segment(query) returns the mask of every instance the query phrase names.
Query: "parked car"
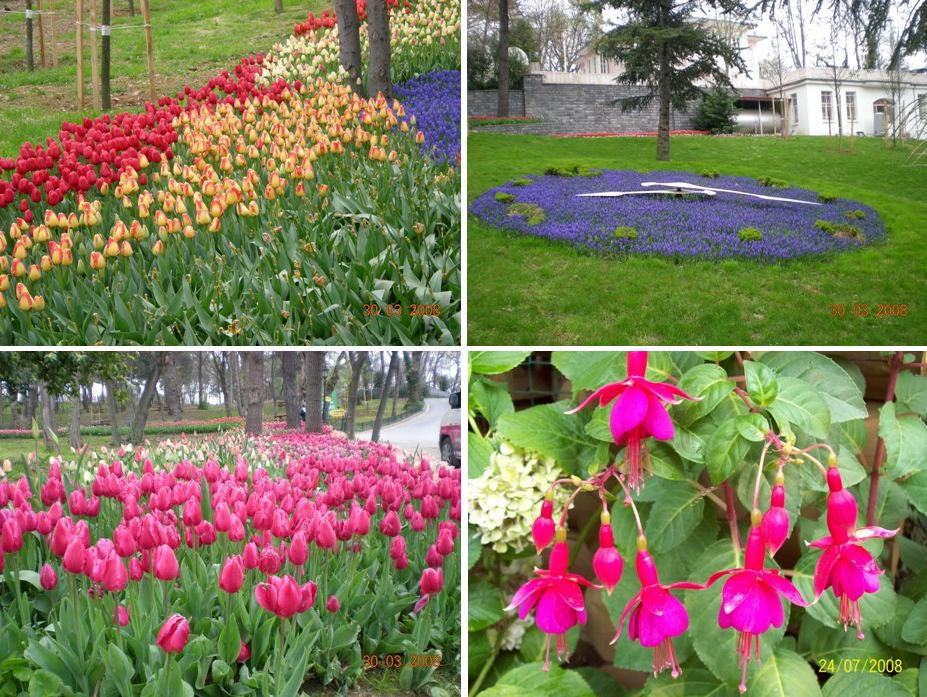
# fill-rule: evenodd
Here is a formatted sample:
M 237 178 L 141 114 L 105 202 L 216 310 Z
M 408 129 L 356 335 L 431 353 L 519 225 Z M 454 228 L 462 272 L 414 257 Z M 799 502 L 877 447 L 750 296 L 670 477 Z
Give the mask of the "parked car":
M 448 400 L 451 408 L 442 418 L 439 436 L 439 446 L 442 460 L 456 467 L 460 467 L 461 453 L 461 391 L 450 393 Z

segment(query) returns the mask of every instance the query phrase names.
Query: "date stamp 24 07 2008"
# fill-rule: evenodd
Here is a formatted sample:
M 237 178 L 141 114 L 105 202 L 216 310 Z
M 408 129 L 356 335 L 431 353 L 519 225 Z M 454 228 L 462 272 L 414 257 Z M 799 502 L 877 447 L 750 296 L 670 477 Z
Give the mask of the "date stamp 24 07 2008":
M 839 659 L 817 659 L 819 673 L 860 673 L 864 672 L 871 673 L 901 673 L 904 668 L 902 660 L 898 658 L 848 658 Z

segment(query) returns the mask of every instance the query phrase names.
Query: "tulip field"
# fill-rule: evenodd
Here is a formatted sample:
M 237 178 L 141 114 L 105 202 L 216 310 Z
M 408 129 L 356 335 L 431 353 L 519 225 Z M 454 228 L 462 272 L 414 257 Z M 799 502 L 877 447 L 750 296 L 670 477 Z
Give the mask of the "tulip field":
M 60 133 L 39 143 L 24 143 L 16 157 L 0 157 L 0 339 L 6 344 L 261 344 L 450 344 L 459 342 L 460 282 L 459 81 L 442 76 L 459 73 L 459 1 L 424 0 L 391 9 L 395 81 L 397 98 L 361 97 L 344 84 L 333 14 L 306 18 L 287 41 L 252 55 L 198 87 L 189 86 L 134 113 L 108 114 L 62 125 Z M 423 105 L 421 119 L 407 104 Z M 444 107 L 424 114 L 424 104 Z
M 271 435 L 247 438 L 240 431 L 81 456 L 70 463 L 54 457 L 46 471 L 36 473 L 34 464 L 18 480 L 0 480 L 0 506 L 3 586 L 0 637 L 0 695 L 294 695 L 328 686 L 342 693 L 360 680 L 380 680 L 385 672 L 405 692 L 445 694 L 435 683 L 438 670 L 456 676 L 460 663 L 460 471 L 422 460 L 413 463 L 389 445 L 350 440 L 326 427 L 326 432 L 313 434 L 274 429 Z

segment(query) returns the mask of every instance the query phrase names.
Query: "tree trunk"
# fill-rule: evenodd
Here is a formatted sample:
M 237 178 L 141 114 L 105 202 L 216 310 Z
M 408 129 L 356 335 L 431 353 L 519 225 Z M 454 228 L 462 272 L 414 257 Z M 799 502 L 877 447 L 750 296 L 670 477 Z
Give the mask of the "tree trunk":
M 198 396 L 198 409 L 206 409 L 206 403 L 204 393 L 203 368 L 204 366 L 204 354 L 201 350 L 196 353 L 197 359 Z
M 299 355 L 293 351 L 286 351 L 281 354 L 283 390 L 287 428 L 296 428 L 300 426 L 298 378 L 298 367 Z
M 321 432 L 324 421 L 323 407 L 325 395 L 323 391 L 325 382 L 323 378 L 325 353 L 320 351 L 308 351 L 306 355 L 306 374 L 305 378 L 306 392 L 306 406 L 307 410 L 306 421 L 306 431 L 310 433 L 315 432 Z
M 283 4 L 282 0 L 275 0 L 274 3 L 275 12 L 279 14 L 283 12 Z
M 358 94 L 365 95 L 362 79 L 362 65 L 359 32 L 359 21 L 355 0 L 335 0 L 336 19 L 338 30 L 340 63 L 347 73 L 351 88 Z
M 35 418 L 38 402 L 39 391 L 37 385 L 28 385 L 24 397 L 23 415 L 25 428 L 30 429 L 32 422 Z
M 352 371 L 348 394 L 348 400 L 346 410 L 346 433 L 349 439 L 353 439 L 355 435 L 354 429 L 355 423 L 355 415 L 357 403 L 357 392 L 365 363 L 368 357 L 367 351 L 359 351 L 357 352 L 351 352 L 350 358 Z
M 69 434 L 69 445 L 76 450 L 82 446 L 80 431 L 80 415 L 82 406 L 79 386 L 75 385 L 73 393 L 71 396 L 71 414 Z
M 391 415 L 394 419 L 397 415 L 398 402 L 400 389 L 400 375 L 403 369 L 401 362 L 398 366 L 396 377 L 394 381 L 393 400 L 392 398 Z
M 243 416 L 245 413 L 242 386 L 241 358 L 239 352 L 228 352 L 228 358 L 230 381 L 230 387 L 235 403 L 237 412 L 239 416 Z
M 671 94 L 670 73 L 671 68 L 668 53 L 668 49 L 664 47 L 662 51 L 659 86 L 659 113 L 656 160 L 666 161 L 670 160 L 670 98 Z
M 164 360 L 163 377 L 164 402 L 169 417 L 174 421 L 180 421 L 182 417 L 182 398 L 178 375 L 176 358 L 174 352 L 166 352 Z
M 115 384 L 110 379 L 105 382 L 106 393 L 112 437 L 114 446 L 118 446 L 120 442 L 117 403 L 115 393 Z
M 144 440 L 144 432 L 149 410 L 157 391 L 157 385 L 160 379 L 165 354 L 162 353 L 156 357 L 150 366 L 140 398 L 133 417 L 130 437 L 130 441 L 134 444 L 141 444 Z
M 509 117 L 509 56 L 509 5 L 508 0 L 499 0 L 499 40 L 497 56 L 497 80 L 498 84 L 497 95 L 498 99 L 497 106 L 497 116 L 501 118 Z
M 262 432 L 263 416 L 264 380 L 264 354 L 259 351 L 252 351 L 247 353 L 245 358 L 247 386 L 246 395 L 246 410 L 245 433 L 252 435 L 258 435 Z
M 41 409 L 41 426 L 44 438 L 45 447 L 51 449 L 54 445 L 54 441 L 52 435 L 55 431 L 54 407 L 51 396 L 44 383 L 38 382 L 38 393 Z
M 375 97 L 379 91 L 385 97 L 389 97 L 391 92 L 391 69 L 390 65 L 391 57 L 389 14 L 386 0 L 368 0 L 367 7 L 368 14 L 367 23 L 369 42 L 369 67 L 368 80 L 369 94 Z
M 232 406 L 228 378 L 228 362 L 224 353 L 212 354 L 212 360 L 220 390 L 223 396 L 223 403 L 227 417 L 232 417 Z
M 389 388 L 394 377 L 399 363 L 398 352 L 392 351 L 390 357 L 389 366 L 381 387 L 378 406 L 374 424 L 373 426 L 371 440 L 375 442 L 379 441 L 381 427 L 384 414 L 389 395 Z

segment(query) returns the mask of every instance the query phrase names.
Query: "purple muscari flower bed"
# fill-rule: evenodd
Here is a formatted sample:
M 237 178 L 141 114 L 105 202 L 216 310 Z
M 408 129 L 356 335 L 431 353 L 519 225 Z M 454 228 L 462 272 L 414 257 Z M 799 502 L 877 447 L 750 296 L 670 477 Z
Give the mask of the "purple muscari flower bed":
M 423 154 L 430 155 L 436 160 L 456 164 L 460 157 L 461 112 L 460 107 L 461 98 L 460 89 L 461 74 L 459 70 L 437 70 L 416 77 L 401 85 L 397 85 L 394 89 L 395 96 L 406 109 L 407 114 L 414 115 L 416 119 L 415 130 L 420 130 L 424 133 L 425 141 L 422 145 Z
M 602 191 L 628 191 L 647 190 L 639 184 L 646 181 L 679 182 L 817 202 L 821 202 L 816 191 L 762 186 L 753 178 L 727 176 L 708 178 L 685 172 L 658 171 L 646 173 L 606 170 L 597 176 L 530 176 L 531 183 L 522 187 L 511 182 L 484 193 L 471 204 L 470 211 L 484 221 L 495 226 L 586 247 L 602 253 L 661 255 L 671 257 L 740 258 L 774 261 L 857 248 L 884 238 L 885 227 L 876 210 L 855 201 L 840 199 L 817 206 L 768 201 L 719 192 L 714 198 L 701 196 L 683 197 L 652 195 L 611 198 L 577 198 L 575 194 Z M 543 209 L 544 219 L 531 221 L 527 215 L 515 215 L 510 209 L 513 203 L 533 204 Z M 738 232 L 744 228 L 756 228 L 763 235 L 761 240 L 741 240 Z M 841 235 L 821 228 L 815 223 L 821 219 L 845 227 Z M 636 229 L 636 238 L 616 237 L 615 228 L 624 226 Z M 514 201 L 496 201 L 497 191 L 513 195 Z M 846 225 L 858 229 L 861 235 L 846 236 Z

